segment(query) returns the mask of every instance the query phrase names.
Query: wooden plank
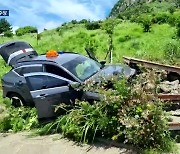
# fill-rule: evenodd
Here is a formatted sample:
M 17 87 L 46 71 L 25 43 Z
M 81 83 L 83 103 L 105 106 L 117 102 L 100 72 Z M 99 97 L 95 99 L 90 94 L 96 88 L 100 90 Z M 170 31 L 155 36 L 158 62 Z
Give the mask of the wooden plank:
M 144 66 L 152 68 L 152 67 L 155 68 L 156 68 L 168 71 L 169 72 L 175 72 L 179 74 L 180 74 L 180 67 L 173 66 L 169 65 L 166 65 L 154 62 L 143 60 L 135 58 L 129 57 L 127 57 L 123 56 L 124 62 L 128 64 L 132 64 L 132 63 L 136 64 L 140 64 Z

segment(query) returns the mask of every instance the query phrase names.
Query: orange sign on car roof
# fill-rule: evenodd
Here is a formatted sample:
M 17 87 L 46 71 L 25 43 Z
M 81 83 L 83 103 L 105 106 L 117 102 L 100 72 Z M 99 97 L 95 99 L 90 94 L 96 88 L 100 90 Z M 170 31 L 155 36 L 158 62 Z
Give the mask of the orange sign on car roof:
M 49 50 L 46 54 L 46 57 L 57 57 L 59 55 L 58 52 L 53 49 Z

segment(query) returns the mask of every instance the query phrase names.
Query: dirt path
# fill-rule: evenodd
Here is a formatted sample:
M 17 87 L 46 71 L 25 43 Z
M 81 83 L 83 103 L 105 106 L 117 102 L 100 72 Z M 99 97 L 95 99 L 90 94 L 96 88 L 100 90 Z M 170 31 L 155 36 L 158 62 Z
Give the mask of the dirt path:
M 122 154 L 120 153 L 127 154 L 132 154 L 136 153 L 132 151 L 124 148 L 118 148 L 105 145 L 101 144 L 96 144 L 93 146 L 87 145 L 79 146 L 77 145 L 73 142 L 66 139 L 61 139 L 60 140 L 61 136 L 56 134 L 56 135 L 32 137 L 29 136 L 28 133 L 19 133 L 17 134 L 0 134 L 0 154 L 87 154 L 85 153 L 92 154 Z

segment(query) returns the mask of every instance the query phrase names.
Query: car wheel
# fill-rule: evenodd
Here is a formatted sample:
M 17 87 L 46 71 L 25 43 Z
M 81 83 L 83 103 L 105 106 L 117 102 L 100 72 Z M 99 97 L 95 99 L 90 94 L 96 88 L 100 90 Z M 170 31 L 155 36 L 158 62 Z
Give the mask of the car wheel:
M 19 107 L 24 106 L 24 101 L 22 97 L 17 94 L 11 94 L 9 97 L 11 101 L 11 104 L 15 107 Z

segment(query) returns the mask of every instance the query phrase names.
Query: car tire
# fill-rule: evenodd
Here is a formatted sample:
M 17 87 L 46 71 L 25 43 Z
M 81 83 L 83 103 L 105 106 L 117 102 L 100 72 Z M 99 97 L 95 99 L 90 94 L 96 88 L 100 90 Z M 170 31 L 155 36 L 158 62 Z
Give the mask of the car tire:
M 21 107 L 25 105 L 24 100 L 21 96 L 15 93 L 12 93 L 12 95 L 11 93 L 9 97 L 11 101 L 11 104 L 15 107 Z

